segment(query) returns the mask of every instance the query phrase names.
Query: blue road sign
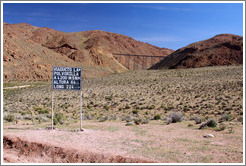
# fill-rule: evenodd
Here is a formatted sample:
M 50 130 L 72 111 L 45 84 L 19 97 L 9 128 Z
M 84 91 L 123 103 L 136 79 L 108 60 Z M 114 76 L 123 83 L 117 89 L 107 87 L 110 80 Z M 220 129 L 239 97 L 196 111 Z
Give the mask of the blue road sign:
M 81 74 L 82 68 L 70 67 L 53 67 L 52 76 L 52 89 L 55 90 L 81 90 Z

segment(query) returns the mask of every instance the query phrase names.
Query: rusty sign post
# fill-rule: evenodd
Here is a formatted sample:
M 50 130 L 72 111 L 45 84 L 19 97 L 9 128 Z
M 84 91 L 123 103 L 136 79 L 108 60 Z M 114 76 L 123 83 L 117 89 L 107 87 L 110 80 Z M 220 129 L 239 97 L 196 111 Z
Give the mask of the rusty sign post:
M 82 126 L 82 98 L 81 77 L 82 68 L 72 67 L 53 67 L 52 74 L 52 130 L 53 128 L 53 106 L 54 90 L 71 90 L 80 91 L 80 130 L 83 131 Z

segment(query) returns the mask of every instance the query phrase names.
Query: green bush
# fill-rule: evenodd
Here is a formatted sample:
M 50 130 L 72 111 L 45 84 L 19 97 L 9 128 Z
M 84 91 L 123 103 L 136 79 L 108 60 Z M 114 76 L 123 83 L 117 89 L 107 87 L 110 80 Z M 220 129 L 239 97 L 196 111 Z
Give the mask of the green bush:
M 150 105 L 152 106 L 147 106 L 147 109 L 151 110 L 156 108 L 155 107 L 154 105 Z
M 37 114 L 48 114 L 49 113 L 48 109 L 44 108 L 43 110 L 41 107 L 36 107 L 33 109 L 39 113 Z
M 54 117 L 53 118 L 53 124 L 56 125 L 59 123 L 62 124 L 64 123 L 65 118 L 62 113 L 56 113 Z
M 11 114 L 8 114 L 4 119 L 9 122 L 13 122 L 15 120 L 15 116 Z
M 154 120 L 158 120 L 162 118 L 161 117 L 159 114 L 155 114 L 157 115 L 154 115 Z
M 53 125 L 57 125 L 59 123 L 57 118 L 55 117 L 53 117 Z
M 131 106 L 127 105 L 126 104 L 125 109 L 130 109 L 130 107 Z
M 109 110 L 109 106 L 105 105 L 104 108 L 105 109 L 108 111 Z
M 132 113 L 134 114 L 138 114 L 139 110 L 133 110 Z

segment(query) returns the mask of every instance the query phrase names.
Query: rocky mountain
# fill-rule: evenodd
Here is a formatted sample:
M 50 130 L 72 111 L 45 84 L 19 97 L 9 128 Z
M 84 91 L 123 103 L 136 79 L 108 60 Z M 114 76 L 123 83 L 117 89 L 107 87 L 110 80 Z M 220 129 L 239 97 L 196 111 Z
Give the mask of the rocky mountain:
M 207 40 L 202 41 L 193 43 L 174 52 L 166 57 L 158 63 L 152 66 L 150 69 L 164 69 L 185 68 L 192 68 L 209 66 L 226 65 L 232 65 L 243 64 L 243 38 L 244 37 L 230 34 L 221 34 L 213 37 Z
M 126 65 L 126 61 L 122 61 L 119 63 L 116 59 L 114 53 L 123 54 L 130 54 L 160 56 L 166 56 L 173 52 L 171 49 L 161 48 L 145 43 L 137 41 L 132 38 L 119 34 L 97 30 L 80 32 L 68 33 L 57 31 L 53 29 L 45 27 L 40 28 L 26 23 L 16 24 L 12 24 L 4 23 L 3 28 L 3 73 L 5 81 L 12 80 L 47 80 L 51 79 L 52 73 L 52 66 L 66 66 L 83 67 L 83 77 L 94 77 L 127 71 Z M 129 57 L 130 61 L 134 61 L 134 59 Z

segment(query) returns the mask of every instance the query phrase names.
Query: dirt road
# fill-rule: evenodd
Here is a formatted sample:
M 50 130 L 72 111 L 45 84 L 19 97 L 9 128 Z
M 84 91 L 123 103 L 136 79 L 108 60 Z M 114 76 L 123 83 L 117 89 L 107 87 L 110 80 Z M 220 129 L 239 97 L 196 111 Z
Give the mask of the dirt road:
M 44 130 L 46 129 L 33 130 L 20 128 L 4 130 L 4 162 L 25 163 L 51 163 L 70 162 L 74 163 L 87 162 L 111 163 L 124 162 L 131 163 L 138 162 L 142 163 L 146 162 L 171 163 L 224 163 L 239 163 L 243 161 L 243 139 L 242 124 L 234 124 L 234 133 L 229 134 L 227 130 L 218 132 L 208 129 L 198 131 L 197 126 L 187 127 L 187 122 L 175 123 L 177 124 L 164 125 L 159 122 L 152 123 L 145 125 L 125 126 L 125 124 L 117 122 L 107 122 L 97 123 L 99 122 L 86 121 L 84 126 L 85 130 L 81 132 L 64 130 Z M 204 138 L 202 135 L 211 133 L 216 137 L 212 138 Z

